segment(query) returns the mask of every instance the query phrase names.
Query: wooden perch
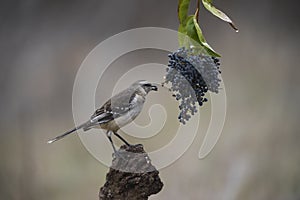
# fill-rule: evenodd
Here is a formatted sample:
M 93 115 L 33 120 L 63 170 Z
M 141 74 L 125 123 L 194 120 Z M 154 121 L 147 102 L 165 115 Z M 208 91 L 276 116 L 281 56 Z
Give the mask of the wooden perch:
M 156 169 L 151 163 L 151 161 L 146 153 L 143 148 L 143 145 L 139 144 L 134 146 L 128 146 L 124 145 L 117 151 L 118 155 L 113 159 L 112 164 L 106 176 L 106 182 L 103 187 L 101 187 L 99 195 L 99 200 L 147 200 L 150 195 L 155 194 L 161 191 L 163 184 L 159 177 L 159 173 Z

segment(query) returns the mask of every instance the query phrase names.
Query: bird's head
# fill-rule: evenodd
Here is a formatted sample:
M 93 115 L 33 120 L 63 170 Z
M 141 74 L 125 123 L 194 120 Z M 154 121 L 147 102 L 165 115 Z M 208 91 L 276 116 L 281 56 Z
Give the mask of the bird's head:
M 138 80 L 140 81 L 135 81 L 137 82 L 133 83 L 134 88 L 135 87 L 143 93 L 147 94 L 151 91 L 156 91 L 158 90 L 157 86 L 153 83 L 151 83 L 145 80 Z

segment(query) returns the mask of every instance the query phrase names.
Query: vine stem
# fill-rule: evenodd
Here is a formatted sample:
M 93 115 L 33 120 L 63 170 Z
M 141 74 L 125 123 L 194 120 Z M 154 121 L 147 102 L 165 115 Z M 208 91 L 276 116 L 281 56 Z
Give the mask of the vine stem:
M 197 21 L 199 24 L 199 18 L 200 4 L 200 0 L 197 0 L 197 6 L 196 15 Z

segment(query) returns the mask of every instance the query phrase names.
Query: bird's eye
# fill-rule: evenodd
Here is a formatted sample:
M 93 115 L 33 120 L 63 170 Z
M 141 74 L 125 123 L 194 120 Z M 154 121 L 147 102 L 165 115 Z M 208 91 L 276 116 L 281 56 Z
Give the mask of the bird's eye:
M 144 86 L 149 87 L 153 86 L 152 85 L 148 83 L 147 83 L 145 84 L 144 85 Z

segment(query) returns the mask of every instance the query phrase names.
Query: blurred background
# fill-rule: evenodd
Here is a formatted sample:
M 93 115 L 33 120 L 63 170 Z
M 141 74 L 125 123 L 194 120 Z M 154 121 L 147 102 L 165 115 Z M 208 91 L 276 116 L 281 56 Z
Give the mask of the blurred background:
M 61 142 L 50 145 L 45 144 L 48 139 L 74 126 L 72 115 L 72 92 L 74 80 L 81 63 L 87 55 L 98 43 L 115 34 L 132 28 L 154 26 L 176 30 L 178 25 L 176 0 L 118 0 L 90 0 L 86 1 L 72 0 L 0 0 L 0 86 L 1 90 L 0 105 L 0 199 L 15 200 L 98 199 L 99 188 L 103 185 L 108 168 L 102 165 L 88 153 L 77 136 L 70 137 Z M 191 147 L 177 162 L 159 172 L 165 185 L 162 191 L 150 199 L 249 200 L 247 199 L 300 200 L 300 131 L 299 124 L 300 112 L 299 67 L 296 59 L 299 55 L 300 13 L 298 12 L 297 1 L 215 0 L 214 4 L 223 10 L 234 20 L 241 32 L 235 33 L 230 26 L 213 16 L 202 8 L 200 12 L 200 23 L 207 40 L 215 50 L 222 54 L 221 64 L 222 76 L 225 82 L 228 101 L 226 122 L 221 138 L 210 155 L 202 161 L 196 158 L 204 135 L 199 134 Z

